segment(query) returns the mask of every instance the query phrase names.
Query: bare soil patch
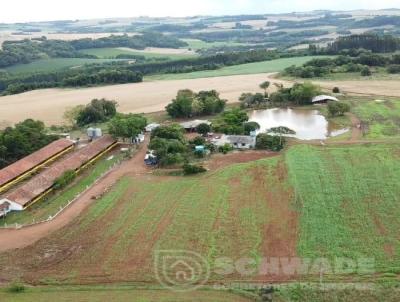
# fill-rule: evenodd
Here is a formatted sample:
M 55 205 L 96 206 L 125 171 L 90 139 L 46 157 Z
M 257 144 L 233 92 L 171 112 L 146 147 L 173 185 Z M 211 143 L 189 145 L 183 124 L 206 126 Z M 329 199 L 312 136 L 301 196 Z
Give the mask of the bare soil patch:
M 221 97 L 226 99 L 230 102 L 237 102 L 240 95 L 244 92 L 260 92 L 259 83 L 266 80 L 270 74 L 255 74 L 251 75 L 245 75 L 195 79 L 185 80 L 161 81 L 148 82 L 88 88 L 76 89 L 51 89 L 37 90 L 15 95 L 0 97 L 0 124 L 12 124 L 23 120 L 27 118 L 31 118 L 43 120 L 47 125 L 63 123 L 63 114 L 67 108 L 81 104 L 87 104 L 91 99 L 98 98 L 105 98 L 114 100 L 118 102 L 119 106 L 118 110 L 125 113 L 129 112 L 138 113 L 148 113 L 164 110 L 166 105 L 175 97 L 178 90 L 183 89 L 191 89 L 195 91 L 215 89 L 221 93 Z
M 210 170 L 217 170 L 227 166 L 240 163 L 244 163 L 261 159 L 263 158 L 277 156 L 278 153 L 266 151 L 257 151 L 251 150 L 249 151 L 236 151 L 226 154 L 216 154 L 212 156 L 212 158 L 204 163 L 204 166 Z

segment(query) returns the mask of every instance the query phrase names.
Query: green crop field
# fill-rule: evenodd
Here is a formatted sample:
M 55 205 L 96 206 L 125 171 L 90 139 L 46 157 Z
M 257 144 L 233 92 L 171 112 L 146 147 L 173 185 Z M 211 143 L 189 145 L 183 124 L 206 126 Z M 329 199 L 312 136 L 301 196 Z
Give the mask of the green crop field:
M 353 111 L 360 119 L 360 120 L 368 125 L 367 132 L 365 136 L 367 138 L 385 138 L 389 137 L 400 136 L 400 100 L 387 100 L 383 102 L 369 101 L 353 101 Z
M 214 70 L 196 71 L 196 72 L 173 74 L 165 74 L 149 76 L 145 76 L 145 80 L 149 81 L 156 80 L 170 80 L 191 79 L 211 77 L 226 76 L 234 75 L 253 74 L 262 73 L 279 72 L 292 65 L 299 65 L 304 63 L 314 58 L 316 58 L 319 56 L 309 56 L 307 57 L 303 57 L 287 58 L 279 59 L 268 61 L 245 64 L 238 65 L 226 67 L 220 69 Z
M 79 180 L 61 192 L 57 192 L 49 196 L 43 200 L 39 201 L 24 211 L 18 212 L 12 212 L 0 220 L 0 226 L 16 224 L 28 224 L 39 221 L 45 220 L 56 213 L 70 201 L 86 189 L 86 187 L 91 185 L 104 173 L 108 170 L 121 159 L 122 155 L 119 155 L 107 161 L 104 157 L 92 166 L 87 168 L 79 178 Z
M 30 302 L 34 301 L 39 302 L 51 301 L 64 302 L 106 302 L 110 301 L 121 302 L 185 302 L 189 301 L 198 302 L 245 302 L 254 300 L 225 291 L 217 291 L 209 290 L 193 291 L 186 293 L 181 293 L 165 290 L 137 289 L 126 286 L 113 286 L 95 287 L 41 287 L 27 290 L 21 293 L 8 293 L 6 290 L 0 291 L 0 301 L 5 302 Z
M 400 210 L 398 206 L 400 201 L 400 162 L 399 145 L 369 145 L 345 147 L 329 147 L 321 148 L 302 145 L 290 149 L 286 155 L 286 163 L 288 167 L 290 181 L 295 189 L 297 206 L 301 209 L 300 228 L 297 250 L 300 255 L 306 257 L 348 257 L 355 259 L 362 257 L 373 257 L 376 262 L 376 269 L 381 272 L 400 272 L 400 243 L 398 239 L 398 230 L 400 226 Z
M 143 56 L 148 59 L 157 58 L 166 58 L 171 60 L 176 59 L 180 59 L 189 58 L 195 56 L 190 54 L 167 54 L 151 52 L 147 52 L 137 51 L 133 49 L 123 48 L 94 48 L 90 49 L 84 49 L 80 52 L 87 54 L 94 55 L 102 59 L 110 59 L 114 58 L 118 55 L 134 55 Z
M 67 68 L 71 68 L 81 66 L 85 64 L 101 63 L 113 61 L 109 59 L 97 59 L 75 58 L 51 58 L 49 59 L 45 59 L 37 60 L 31 63 L 27 64 L 21 64 L 5 68 L 5 70 L 11 73 L 25 73 L 44 72 L 48 72 L 55 71 Z

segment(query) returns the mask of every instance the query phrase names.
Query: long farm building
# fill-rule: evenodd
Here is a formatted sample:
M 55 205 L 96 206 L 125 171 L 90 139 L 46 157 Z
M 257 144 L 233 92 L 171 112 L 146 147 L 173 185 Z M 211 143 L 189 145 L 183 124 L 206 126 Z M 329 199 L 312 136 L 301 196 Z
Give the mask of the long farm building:
M 110 136 L 104 136 L 95 140 L 87 145 L 72 152 L 49 166 L 47 169 L 8 191 L 4 195 L 0 197 L 0 203 L 6 203 L 10 204 L 12 210 L 23 210 L 42 198 L 48 193 L 52 191 L 54 183 L 65 171 L 71 170 L 76 172 L 76 173 L 114 147 L 117 142 Z
M 25 178 L 31 175 L 50 162 L 55 160 L 66 153 L 73 149 L 74 145 L 73 141 L 66 139 L 60 139 L 51 143 L 35 152 L 16 162 L 6 167 L 0 171 L 0 193 L 5 191 Z

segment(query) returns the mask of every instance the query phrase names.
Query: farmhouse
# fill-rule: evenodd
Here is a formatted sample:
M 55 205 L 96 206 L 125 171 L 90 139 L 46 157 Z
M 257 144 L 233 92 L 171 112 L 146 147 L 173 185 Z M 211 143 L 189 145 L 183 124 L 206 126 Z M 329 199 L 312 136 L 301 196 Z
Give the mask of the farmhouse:
M 12 210 L 23 210 L 39 200 L 52 190 L 53 185 L 56 179 L 61 176 L 66 170 L 73 170 L 77 173 L 116 145 L 116 140 L 109 136 L 104 136 L 77 150 L 68 155 L 64 158 L 56 162 L 39 174 L 36 175 L 24 183 L 8 192 L 0 200 L 17 206 Z
M 320 95 L 318 96 L 317 96 L 312 99 L 312 103 L 315 104 L 320 104 L 327 103 L 329 101 L 339 101 L 336 97 L 325 95 Z
M 212 123 L 207 120 L 191 120 L 193 121 L 189 121 L 180 123 L 180 124 L 186 131 L 190 132 L 194 132 L 196 129 L 200 124 L 204 124 L 211 125 L 211 124 Z
M 212 143 L 218 147 L 223 145 L 228 144 L 234 148 L 237 149 L 250 149 L 255 147 L 256 143 L 256 137 L 254 136 L 238 135 L 222 135 L 221 138 L 215 139 L 212 140 Z
M 60 139 L 53 142 L 39 150 L 12 164 L 1 170 L 0 171 L 0 192 L 4 192 L 12 186 L 20 182 L 21 180 L 34 173 L 39 169 L 48 163 L 55 160 L 62 155 L 73 149 L 74 142 L 70 140 L 66 139 Z

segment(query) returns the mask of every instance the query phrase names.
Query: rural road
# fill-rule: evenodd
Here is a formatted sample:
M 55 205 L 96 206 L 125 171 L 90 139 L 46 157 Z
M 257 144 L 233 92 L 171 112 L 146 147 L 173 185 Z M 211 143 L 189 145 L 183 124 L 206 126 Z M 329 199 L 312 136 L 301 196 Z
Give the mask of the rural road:
M 109 188 L 125 175 L 130 174 L 134 174 L 141 175 L 148 172 L 148 169 L 143 160 L 146 153 L 149 137 L 146 136 L 145 142 L 141 144 L 139 149 L 135 155 L 129 160 L 123 162 L 101 178 L 98 182 L 86 191 L 73 203 L 58 216 L 54 220 L 44 223 L 20 229 L 0 229 L 0 252 L 3 252 L 7 250 L 26 247 L 32 244 L 38 240 L 63 227 L 73 220 L 75 218 L 89 205 L 96 200 L 91 197 L 101 195 L 108 188 Z

